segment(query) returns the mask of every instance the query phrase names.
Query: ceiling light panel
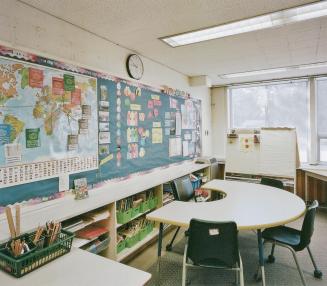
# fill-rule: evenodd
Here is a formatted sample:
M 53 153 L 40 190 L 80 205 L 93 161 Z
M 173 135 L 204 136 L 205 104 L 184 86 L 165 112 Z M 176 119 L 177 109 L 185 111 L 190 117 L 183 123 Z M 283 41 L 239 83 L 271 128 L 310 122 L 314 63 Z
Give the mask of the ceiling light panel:
M 312 4 L 279 11 L 272 13 L 243 20 L 204 29 L 197 31 L 189 32 L 173 36 L 161 38 L 164 42 L 173 47 L 191 44 L 238 34 L 281 26 L 302 21 L 313 19 L 325 16 L 327 15 L 327 1 L 323 1 Z

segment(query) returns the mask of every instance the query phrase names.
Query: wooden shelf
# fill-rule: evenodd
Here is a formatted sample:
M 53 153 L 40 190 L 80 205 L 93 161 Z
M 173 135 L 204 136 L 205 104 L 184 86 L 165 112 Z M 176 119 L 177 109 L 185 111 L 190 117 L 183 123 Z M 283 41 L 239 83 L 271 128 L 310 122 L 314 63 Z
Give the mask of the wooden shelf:
M 142 241 L 140 241 L 133 246 L 134 247 L 124 249 L 122 252 L 118 253 L 117 257 L 117 261 L 121 261 L 130 255 L 145 244 L 151 240 L 159 234 L 159 231 L 156 227 L 152 232 L 147 235 Z

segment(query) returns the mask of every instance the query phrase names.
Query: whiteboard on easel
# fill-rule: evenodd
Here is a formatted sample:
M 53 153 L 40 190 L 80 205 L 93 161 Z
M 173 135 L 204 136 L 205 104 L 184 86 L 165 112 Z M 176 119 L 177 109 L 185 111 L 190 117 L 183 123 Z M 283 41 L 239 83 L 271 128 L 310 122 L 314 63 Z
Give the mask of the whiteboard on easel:
M 228 136 L 226 150 L 226 172 L 232 173 L 273 176 L 277 177 L 294 178 L 296 174 L 296 169 L 298 165 L 298 154 L 296 130 L 293 128 L 263 128 L 259 131 L 241 130 L 236 131 L 233 138 L 233 134 Z
M 226 155 L 226 159 L 225 168 L 226 172 L 234 173 L 249 174 L 258 174 L 259 170 L 260 150 L 260 145 L 254 143 L 253 139 L 254 135 L 253 130 L 237 130 L 234 136 L 230 136 L 227 138 Z M 248 143 L 248 145 L 245 144 Z
M 276 176 L 283 177 L 296 177 L 297 157 L 297 138 L 295 129 L 288 129 L 284 128 L 276 129 L 277 128 L 272 129 L 266 128 L 268 129 L 261 129 L 260 159 L 260 173 L 266 175 Z

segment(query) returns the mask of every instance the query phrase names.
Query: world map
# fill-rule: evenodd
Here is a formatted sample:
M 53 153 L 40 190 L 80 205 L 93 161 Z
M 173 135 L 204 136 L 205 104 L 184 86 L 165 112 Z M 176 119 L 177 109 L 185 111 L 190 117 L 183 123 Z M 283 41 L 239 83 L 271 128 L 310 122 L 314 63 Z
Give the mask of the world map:
M 45 67 L 0 57 L 0 166 L 14 165 L 74 157 L 83 157 L 96 156 L 98 152 L 97 102 L 97 82 L 96 78 Z

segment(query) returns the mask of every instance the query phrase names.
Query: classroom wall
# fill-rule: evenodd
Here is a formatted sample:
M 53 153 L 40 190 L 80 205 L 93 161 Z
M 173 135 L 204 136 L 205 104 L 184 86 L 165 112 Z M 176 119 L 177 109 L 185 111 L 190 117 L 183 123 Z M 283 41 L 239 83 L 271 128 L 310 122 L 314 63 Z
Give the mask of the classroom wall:
M 212 154 L 218 158 L 225 159 L 225 154 L 226 150 L 225 147 L 226 137 L 228 126 L 228 119 L 227 110 L 228 112 L 227 103 L 227 87 L 221 87 L 217 88 L 211 88 L 211 123 L 213 132 L 212 135 Z
M 128 78 L 125 66 L 126 57 L 133 51 L 121 47 L 84 30 L 26 5 L 15 0 L 1 0 L 0 19 L 0 44 L 31 52 L 43 56 L 63 61 L 124 78 Z M 157 63 L 149 59 L 142 57 L 145 70 L 144 75 L 141 81 L 142 83 L 158 87 L 162 85 L 166 85 L 175 88 L 189 92 L 192 97 L 202 100 L 202 133 L 203 155 L 211 155 L 211 120 L 210 91 L 207 86 L 191 87 L 188 82 L 188 77 L 165 66 Z M 205 135 L 205 130 L 209 131 L 209 135 Z

